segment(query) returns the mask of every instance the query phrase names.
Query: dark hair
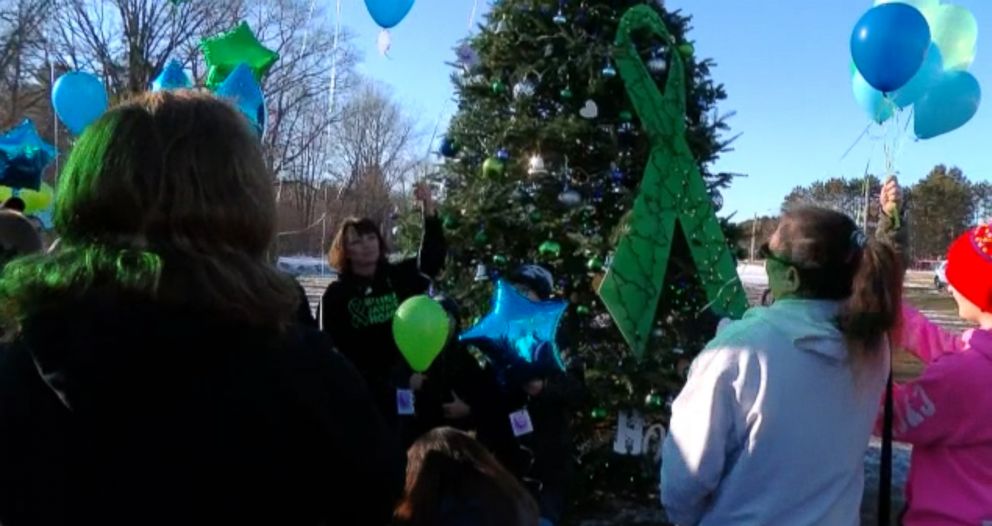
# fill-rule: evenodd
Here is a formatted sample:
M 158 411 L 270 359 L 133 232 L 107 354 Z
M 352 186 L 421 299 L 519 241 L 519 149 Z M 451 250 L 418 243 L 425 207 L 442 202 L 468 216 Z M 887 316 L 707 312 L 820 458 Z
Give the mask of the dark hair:
M 536 296 L 542 300 L 546 300 L 550 298 L 554 290 L 553 276 L 548 270 L 541 266 L 532 264 L 526 264 L 519 267 L 509 276 L 508 280 L 512 283 L 522 285 L 533 291 Z
M 902 287 L 901 265 L 893 247 L 880 241 L 867 239 L 851 218 L 838 212 L 818 207 L 800 207 L 784 214 L 773 237 L 776 242 L 774 253 L 797 268 L 800 280 L 799 296 L 814 299 L 843 300 L 843 305 L 838 317 L 838 326 L 848 340 L 856 359 L 868 357 L 878 351 L 884 334 L 897 328 L 900 318 Z
M 76 143 L 60 178 L 54 214 L 55 229 L 62 240 L 60 249 L 52 254 L 22 259 L 7 267 L 0 282 L 0 305 L 12 319 L 21 320 L 46 303 L 79 296 L 96 287 L 136 294 L 163 304 L 181 306 L 233 320 L 281 328 L 289 324 L 299 301 L 292 281 L 278 273 L 266 256 L 276 233 L 276 212 L 271 173 L 267 170 L 258 140 L 245 118 L 229 104 L 213 96 L 192 91 L 171 91 L 143 94 L 108 111 L 86 129 Z
M 27 217 L 12 210 L 0 210 L 0 270 L 8 261 L 20 256 L 41 252 L 43 248 L 42 240 L 37 230 Z
M 366 218 L 349 217 L 342 222 L 334 238 L 328 253 L 328 261 L 331 267 L 342 273 L 350 272 L 350 261 L 347 254 L 346 239 L 348 230 L 353 229 L 359 236 L 374 233 L 378 240 L 381 260 L 386 261 L 388 250 L 385 241 L 378 226 L 373 220 Z
M 432 526 L 440 523 L 442 501 L 453 504 L 476 505 L 479 517 L 473 524 L 480 526 L 536 526 L 539 518 L 538 506 L 526 489 L 477 441 L 465 433 L 449 427 L 433 429 L 420 438 L 409 450 L 405 494 L 395 513 L 396 519 L 406 526 Z
M 3 204 L 2 208 L 19 212 L 23 213 L 26 209 L 26 203 L 19 196 L 13 196 L 6 199 Z

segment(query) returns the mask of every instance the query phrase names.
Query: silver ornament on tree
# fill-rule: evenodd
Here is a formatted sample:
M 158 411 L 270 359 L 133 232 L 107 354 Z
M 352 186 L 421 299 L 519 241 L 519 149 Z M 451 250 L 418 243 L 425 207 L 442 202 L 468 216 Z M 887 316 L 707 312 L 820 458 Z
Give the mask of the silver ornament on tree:
M 574 208 L 582 203 L 582 198 L 580 193 L 566 184 L 563 190 L 558 196 L 558 201 L 565 206 L 569 208 Z
M 515 99 L 529 98 L 534 96 L 536 89 L 536 84 L 531 78 L 526 78 L 515 84 L 513 88 L 513 95 Z
M 562 7 L 559 7 L 557 14 L 554 16 L 553 20 L 555 24 L 562 25 L 566 23 L 567 19 L 563 11 Z
M 476 267 L 476 272 L 473 280 L 477 282 L 486 281 L 489 279 L 488 270 L 485 264 L 479 263 Z
M 601 71 L 602 76 L 606 78 L 613 78 L 617 76 L 617 71 L 614 66 L 611 60 L 607 59 L 606 64 Z
M 664 57 L 666 51 L 666 47 L 659 47 L 652 52 L 650 57 L 646 64 L 648 69 L 651 73 L 658 74 L 663 73 L 667 70 L 668 64 Z
M 535 154 L 530 158 L 529 163 L 528 174 L 533 177 L 543 176 L 548 174 L 543 158 L 539 154 Z

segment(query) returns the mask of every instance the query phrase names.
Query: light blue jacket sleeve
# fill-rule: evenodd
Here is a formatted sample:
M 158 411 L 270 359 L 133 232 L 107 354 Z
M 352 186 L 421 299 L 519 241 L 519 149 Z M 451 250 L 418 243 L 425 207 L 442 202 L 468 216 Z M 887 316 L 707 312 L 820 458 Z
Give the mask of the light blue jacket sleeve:
M 693 526 L 700 521 L 706 510 L 710 498 L 719 485 L 724 469 L 728 451 L 736 448 L 735 427 L 740 413 L 733 385 L 737 372 L 737 365 L 730 352 L 725 349 L 707 349 L 694 361 L 686 384 L 674 403 L 669 433 L 664 443 L 661 471 L 661 500 L 671 522 L 681 526 Z

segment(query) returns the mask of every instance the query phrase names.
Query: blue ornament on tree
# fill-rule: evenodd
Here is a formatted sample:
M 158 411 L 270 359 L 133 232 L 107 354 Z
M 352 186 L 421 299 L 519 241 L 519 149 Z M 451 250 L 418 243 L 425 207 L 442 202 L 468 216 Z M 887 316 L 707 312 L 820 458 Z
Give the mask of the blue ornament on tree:
M 442 139 L 439 149 L 439 153 L 443 156 L 447 158 L 453 158 L 458 154 L 459 150 L 457 143 L 453 140 L 447 137 Z
M 56 156 L 56 151 L 54 147 L 43 140 L 38 134 L 34 124 L 30 119 L 25 119 L 18 125 L 0 135 L 0 185 L 16 188 L 39 190 L 41 186 L 41 177 L 43 172 Z
M 260 137 L 264 135 L 266 124 L 267 112 L 263 93 L 250 67 L 245 64 L 240 64 L 217 89 L 216 94 L 230 101 L 244 114 Z
M 166 90 L 184 89 L 193 87 L 193 83 L 186 74 L 181 63 L 178 60 L 172 59 L 163 70 L 152 82 L 152 91 L 155 92 Z
M 496 154 L 496 158 L 500 160 L 501 161 L 505 162 L 510 159 L 510 155 L 509 151 L 504 148 L 501 148 Z
M 505 280 L 498 280 L 491 310 L 479 323 L 464 332 L 460 337 L 462 342 L 478 345 L 498 367 L 512 367 L 516 365 L 536 365 L 548 361 L 564 371 L 564 365 L 555 338 L 559 324 L 568 304 L 564 301 L 534 301 L 524 296 Z

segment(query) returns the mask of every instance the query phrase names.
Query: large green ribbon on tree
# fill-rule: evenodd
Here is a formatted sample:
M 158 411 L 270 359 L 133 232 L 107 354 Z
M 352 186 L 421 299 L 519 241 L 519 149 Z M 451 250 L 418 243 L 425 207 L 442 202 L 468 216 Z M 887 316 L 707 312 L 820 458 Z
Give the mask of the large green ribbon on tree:
M 663 95 L 638 54 L 632 38 L 634 33 L 650 31 L 667 42 L 673 41 L 669 31 L 657 13 L 648 6 L 640 4 L 627 11 L 620 22 L 615 44 L 615 59 L 630 98 L 651 143 L 651 152 L 632 212 L 624 225 L 612 264 L 598 291 L 600 296 L 633 352 L 639 358 L 643 356 L 651 334 L 674 240 L 676 226 L 680 225 L 687 241 L 699 280 L 705 290 L 712 309 L 719 316 L 740 317 L 747 308 L 747 301 L 731 254 L 701 174 L 685 137 L 686 88 L 684 65 L 673 44 L 667 81 Z

